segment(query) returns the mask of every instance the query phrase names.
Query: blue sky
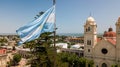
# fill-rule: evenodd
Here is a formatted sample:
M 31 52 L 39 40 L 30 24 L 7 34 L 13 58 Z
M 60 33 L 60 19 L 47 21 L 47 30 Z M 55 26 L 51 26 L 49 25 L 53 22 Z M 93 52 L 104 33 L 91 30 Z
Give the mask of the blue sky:
M 120 15 L 120 0 L 57 0 L 56 7 L 56 23 L 58 28 L 57 33 L 83 33 L 83 29 L 84 23 L 85 23 L 87 18 L 89 17 L 91 11 L 92 18 L 93 16 L 96 21 L 97 25 L 97 31 L 98 33 L 102 33 L 106 30 L 111 26 L 114 30 L 115 32 L 115 24 L 117 20 Z M 36 15 L 41 11 L 45 11 L 52 6 L 52 0 L 0 0 L 0 33 L 16 33 L 15 31 L 20 27 L 33 20 Z

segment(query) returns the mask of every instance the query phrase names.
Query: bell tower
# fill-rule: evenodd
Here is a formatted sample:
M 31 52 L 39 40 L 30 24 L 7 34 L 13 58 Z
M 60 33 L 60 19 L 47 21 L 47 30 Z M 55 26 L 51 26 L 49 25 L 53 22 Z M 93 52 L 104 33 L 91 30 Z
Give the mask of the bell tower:
M 117 22 L 116 23 L 116 57 L 117 55 L 116 61 L 120 61 L 120 17 L 119 17 Z M 118 64 L 120 64 L 119 62 Z
M 87 19 L 85 24 L 84 27 L 84 56 L 88 58 L 92 58 L 93 56 L 93 49 L 94 47 L 97 43 L 97 24 L 95 22 L 94 18 L 90 16 L 91 17 L 87 17 L 89 18 Z

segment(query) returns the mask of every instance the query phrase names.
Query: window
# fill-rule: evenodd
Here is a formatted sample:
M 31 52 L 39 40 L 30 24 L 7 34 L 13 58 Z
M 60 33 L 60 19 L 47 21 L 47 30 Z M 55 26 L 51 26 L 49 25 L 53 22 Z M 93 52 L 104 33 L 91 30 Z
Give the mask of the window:
M 87 29 L 86 27 L 86 32 L 92 31 L 91 30 L 91 28 L 89 26 Z
M 109 51 L 105 48 L 104 48 L 100 51 L 104 54 L 107 54 L 108 52 Z
M 89 26 L 88 29 L 89 32 L 91 30 Z
M 87 40 L 87 45 L 91 45 L 91 40 Z
M 107 65 L 108 64 L 104 63 L 103 62 L 102 67 L 107 67 Z
M 88 52 L 90 52 L 90 49 L 88 49 Z
M 86 28 L 86 33 L 88 31 Z

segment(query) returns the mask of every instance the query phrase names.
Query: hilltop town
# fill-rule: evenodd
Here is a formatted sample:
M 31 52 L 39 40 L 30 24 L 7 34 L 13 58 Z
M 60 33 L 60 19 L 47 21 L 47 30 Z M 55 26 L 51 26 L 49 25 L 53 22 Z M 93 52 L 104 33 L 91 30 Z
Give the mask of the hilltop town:
M 116 32 L 114 32 L 112 28 L 108 28 L 108 31 L 103 32 L 103 35 L 98 37 L 97 32 L 97 25 L 94 18 L 92 17 L 88 17 L 85 23 L 84 28 L 84 36 L 79 37 L 67 36 L 62 36 L 56 35 L 56 49 L 57 54 L 64 53 L 74 54 L 78 57 L 80 58 L 83 57 L 88 59 L 89 60 L 93 60 L 90 62 L 93 62 L 92 66 L 97 67 L 109 67 L 117 64 L 119 65 L 119 46 L 120 41 L 119 37 L 120 18 L 118 18 L 118 19 L 115 25 L 116 25 Z M 16 67 L 29 67 L 31 64 L 26 65 L 30 58 L 33 54 L 29 53 L 32 51 L 34 51 L 36 48 L 35 53 L 39 51 L 44 50 L 46 51 L 46 48 L 48 49 L 52 47 L 53 45 L 53 43 L 49 44 L 49 48 L 47 45 L 47 42 L 51 41 L 52 43 L 53 39 L 52 36 L 48 36 L 49 33 L 45 33 L 41 38 L 27 43 L 24 43 L 24 45 L 20 46 L 17 45 L 18 41 L 20 40 L 18 36 L 16 35 L 0 35 L 0 58 L 0 66 L 5 67 L 9 65 L 9 63 L 13 58 L 15 54 L 19 54 L 22 58 Z M 29 45 L 34 46 L 38 44 L 39 45 L 34 48 L 26 45 Z M 88 67 L 92 67 L 90 65 L 88 62 Z M 71 65 L 75 66 L 74 64 Z M 36 58 L 35 56 L 34 58 Z M 74 61 L 73 63 L 75 63 Z M 77 66 L 79 67 L 79 65 Z M 43 37 L 45 38 L 42 38 Z M 46 38 L 48 39 L 45 39 Z

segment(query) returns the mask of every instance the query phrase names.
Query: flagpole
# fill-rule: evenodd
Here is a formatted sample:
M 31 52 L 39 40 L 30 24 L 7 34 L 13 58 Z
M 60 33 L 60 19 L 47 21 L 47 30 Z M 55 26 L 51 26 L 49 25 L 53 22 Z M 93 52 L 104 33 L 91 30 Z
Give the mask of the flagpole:
M 56 41 L 55 43 L 56 37 L 56 15 L 55 13 L 55 17 L 54 22 L 55 20 L 54 25 L 54 67 L 56 67 Z M 53 6 L 56 5 L 56 0 L 53 0 Z

